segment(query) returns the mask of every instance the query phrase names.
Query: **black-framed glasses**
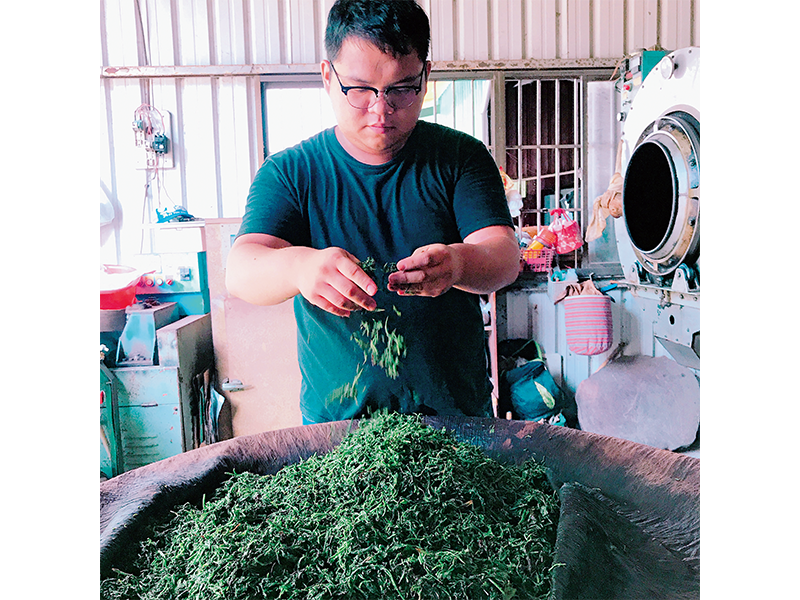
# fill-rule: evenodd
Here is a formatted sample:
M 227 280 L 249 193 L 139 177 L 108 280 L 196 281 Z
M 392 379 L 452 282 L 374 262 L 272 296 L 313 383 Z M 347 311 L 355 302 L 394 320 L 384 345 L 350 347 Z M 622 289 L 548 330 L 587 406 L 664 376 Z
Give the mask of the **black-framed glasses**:
M 344 86 L 341 81 L 332 62 L 328 61 L 339 83 L 342 92 L 346 97 L 350 105 L 358 109 L 369 109 L 375 104 L 382 92 L 387 105 L 394 109 L 402 109 L 412 105 L 422 88 L 426 66 L 424 62 L 420 77 L 420 84 L 415 86 L 390 86 L 381 91 L 375 88 L 367 86 Z

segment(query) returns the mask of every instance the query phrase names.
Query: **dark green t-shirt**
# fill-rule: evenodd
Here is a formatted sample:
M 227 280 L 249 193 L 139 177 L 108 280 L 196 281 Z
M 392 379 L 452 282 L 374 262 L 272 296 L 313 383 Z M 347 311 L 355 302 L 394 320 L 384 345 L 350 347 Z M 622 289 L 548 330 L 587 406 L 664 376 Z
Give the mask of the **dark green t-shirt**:
M 378 166 L 359 163 L 341 147 L 332 128 L 268 158 L 258 172 L 251 187 L 240 233 L 267 233 L 299 246 L 344 248 L 362 261 L 372 257 L 379 267 L 411 255 L 419 247 L 433 243 L 458 243 L 475 230 L 494 225 L 512 225 L 499 172 L 486 147 L 472 136 L 420 120 L 404 148 L 392 161 Z M 293 301 L 298 328 L 298 351 L 302 380 L 300 406 L 306 421 L 321 422 L 355 417 L 374 407 L 429 414 L 491 416 L 491 386 L 487 372 L 483 321 L 477 296 L 453 289 L 437 298 L 402 297 L 384 290 L 385 278 L 378 273 L 379 290 L 374 299 L 383 312 L 356 312 L 347 318 L 337 317 L 312 305 L 299 294 Z M 404 338 L 406 350 L 395 379 L 365 358 L 363 350 L 352 337 L 364 323 L 378 320 Z M 352 383 L 361 369 L 353 393 L 342 394 L 342 387 Z

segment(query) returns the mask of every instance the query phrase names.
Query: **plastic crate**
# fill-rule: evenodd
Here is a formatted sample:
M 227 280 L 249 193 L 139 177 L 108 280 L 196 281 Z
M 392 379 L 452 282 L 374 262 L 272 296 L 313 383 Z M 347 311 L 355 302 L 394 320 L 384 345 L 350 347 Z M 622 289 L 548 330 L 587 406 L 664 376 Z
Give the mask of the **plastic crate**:
M 555 250 L 548 248 L 542 248 L 540 249 L 526 249 L 522 250 L 523 269 L 526 271 L 551 273 L 553 259 L 555 255 Z

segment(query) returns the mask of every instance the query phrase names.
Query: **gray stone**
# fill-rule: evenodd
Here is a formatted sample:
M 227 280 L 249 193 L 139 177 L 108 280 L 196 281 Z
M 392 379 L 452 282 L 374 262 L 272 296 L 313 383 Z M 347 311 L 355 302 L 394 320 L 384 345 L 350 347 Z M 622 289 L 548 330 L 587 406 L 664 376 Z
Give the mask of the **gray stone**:
M 700 398 L 698 378 L 693 371 L 666 357 L 623 356 L 601 369 L 579 384 L 576 394 L 579 425 L 583 430 L 621 438 L 664 449 L 673 450 L 690 445 L 695 441 L 700 419 Z

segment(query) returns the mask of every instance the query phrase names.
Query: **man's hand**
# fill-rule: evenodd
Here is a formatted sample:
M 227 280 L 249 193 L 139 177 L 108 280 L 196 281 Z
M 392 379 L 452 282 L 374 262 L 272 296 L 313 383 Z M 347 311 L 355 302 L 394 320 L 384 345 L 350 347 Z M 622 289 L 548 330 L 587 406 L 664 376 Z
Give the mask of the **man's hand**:
M 440 296 L 453 287 L 472 293 L 481 294 L 491 293 L 513 282 L 518 275 L 520 255 L 519 246 L 512 228 L 503 226 L 490 226 L 474 232 L 465 238 L 463 243 L 449 244 L 432 244 L 418 248 L 412 255 L 397 262 L 398 271 L 389 276 L 388 289 L 401 295 Z
M 388 289 L 402 295 L 416 295 L 436 297 L 446 292 L 459 280 L 462 267 L 460 255 L 453 247 L 442 244 L 432 244 L 417 249 L 411 256 L 397 262 L 398 271 L 390 275 L 388 281 Z
M 297 286 L 299 291 L 310 303 L 338 316 L 349 316 L 352 311 L 363 309 L 373 311 L 376 307 L 376 302 L 372 297 L 377 291 L 376 283 L 358 266 L 359 260 L 348 252 L 340 248 L 329 248 L 310 252 L 297 275 Z
M 291 245 L 285 240 L 264 234 L 245 234 L 236 239 L 228 256 L 226 278 L 228 291 L 235 296 L 256 305 L 275 305 L 301 293 L 310 303 L 338 316 L 349 316 L 352 311 L 361 309 L 372 310 L 377 306 L 372 296 L 377 292 L 377 285 L 359 266 L 359 259 L 341 248 L 316 249 Z

